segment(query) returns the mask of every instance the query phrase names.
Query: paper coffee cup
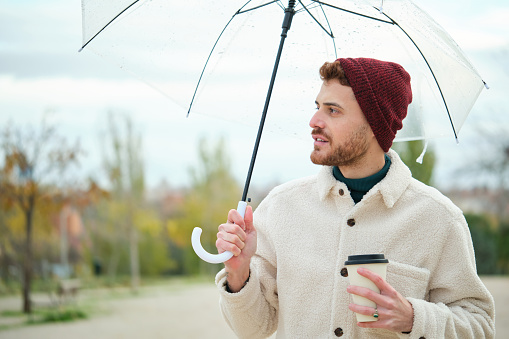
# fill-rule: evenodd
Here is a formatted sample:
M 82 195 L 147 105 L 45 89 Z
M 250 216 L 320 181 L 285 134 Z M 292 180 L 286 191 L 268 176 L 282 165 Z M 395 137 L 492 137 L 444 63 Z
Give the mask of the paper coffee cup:
M 388 261 L 383 254 L 366 254 L 362 255 L 356 255 L 348 256 L 348 260 L 344 262 L 348 272 L 349 285 L 353 285 L 368 288 L 380 294 L 380 291 L 376 285 L 370 280 L 358 274 L 357 270 L 360 266 L 380 275 L 385 280 Z M 353 302 L 358 305 L 376 308 L 376 304 L 372 301 L 363 297 L 353 294 L 352 293 Z M 374 317 L 356 313 L 357 321 L 360 322 L 364 322 L 377 321 L 378 319 Z

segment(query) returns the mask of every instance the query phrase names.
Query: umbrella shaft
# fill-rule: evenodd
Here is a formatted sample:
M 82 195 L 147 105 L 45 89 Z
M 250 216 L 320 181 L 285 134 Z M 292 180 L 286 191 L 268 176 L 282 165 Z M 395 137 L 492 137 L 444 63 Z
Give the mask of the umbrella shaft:
M 291 25 L 292 19 L 295 13 L 294 7 L 295 5 L 295 0 L 289 0 L 288 6 L 285 10 L 285 15 L 282 26 L 282 30 L 280 42 L 271 78 L 260 123 L 257 136 L 255 143 L 249 168 L 247 176 L 241 201 L 246 201 L 250 183 L 258 150 L 269 105 L 271 96 L 273 89 L 278 68 L 281 57 L 284 44 L 286 37 Z

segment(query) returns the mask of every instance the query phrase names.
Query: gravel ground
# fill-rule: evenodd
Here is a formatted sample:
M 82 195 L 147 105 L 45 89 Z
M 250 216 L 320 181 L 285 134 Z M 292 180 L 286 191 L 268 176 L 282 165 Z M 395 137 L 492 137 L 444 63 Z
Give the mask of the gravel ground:
M 78 303 L 85 305 L 94 305 L 92 314 L 89 319 L 66 323 L 18 326 L 12 324 L 20 318 L 0 317 L 0 339 L 70 339 L 86 339 L 93 338 L 100 339 L 163 338 L 182 339 L 205 338 L 235 338 L 220 315 L 218 304 L 218 292 L 212 282 L 208 283 L 178 284 L 172 283 L 166 286 L 143 288 L 137 296 L 130 296 L 126 291 L 118 290 L 83 291 Z M 495 298 L 497 315 L 497 338 L 502 339 L 509 338 L 509 323 L 501 320 L 509 318 L 509 277 L 483 277 L 484 282 Z M 20 306 L 20 298 L 0 298 L 0 312 L 6 310 L 18 310 Z M 33 298 L 40 303 L 45 302 L 43 295 L 38 295 Z

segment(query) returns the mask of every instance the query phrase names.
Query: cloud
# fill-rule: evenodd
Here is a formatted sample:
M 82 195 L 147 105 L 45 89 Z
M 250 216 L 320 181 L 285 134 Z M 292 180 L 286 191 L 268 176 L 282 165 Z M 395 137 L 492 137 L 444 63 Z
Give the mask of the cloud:
M 149 181 L 155 183 L 164 176 L 171 182 L 185 182 L 187 168 L 195 159 L 197 139 L 204 134 L 212 139 L 221 134 L 227 135 L 235 172 L 240 180 L 244 180 L 256 130 L 226 121 L 220 121 L 197 115 L 185 120 L 185 113 L 176 113 L 180 108 L 151 88 L 89 51 L 77 52 L 81 44 L 81 8 L 79 0 L 64 0 L 26 1 L 2 1 L 0 13 L 0 124 L 8 120 L 38 122 L 45 109 L 52 107 L 56 109 L 52 118 L 60 124 L 70 136 L 82 138 L 88 148 L 91 172 L 99 170 L 100 146 L 96 140 L 101 129 L 105 129 L 105 115 L 108 110 L 129 114 L 143 135 Z M 468 139 L 469 131 L 476 122 L 491 120 L 488 104 L 498 107 L 507 107 L 507 79 L 509 74 L 507 52 L 500 54 L 508 44 L 509 35 L 507 21 L 509 10 L 505 1 L 465 1 L 461 4 L 439 0 L 418 0 L 449 32 L 470 57 L 492 89 L 483 92 L 460 134 Z M 272 134 L 267 130 L 264 134 L 254 179 L 277 177 L 282 180 L 315 172 L 308 159 L 310 140 L 302 142 Z M 277 95 L 304 96 L 287 86 L 287 91 Z M 444 152 L 444 167 L 451 166 L 447 161 L 451 153 Z M 454 143 L 452 152 L 458 154 L 462 151 Z M 313 109 L 312 97 L 308 110 Z M 261 111 L 256 105 L 252 110 Z M 264 80 L 263 93 L 267 87 Z M 283 78 L 277 78 L 280 85 Z M 292 34 L 288 38 L 291 45 Z
M 467 25 L 457 26 L 451 30 L 450 34 L 456 37 L 458 44 L 466 50 L 471 50 L 475 51 L 480 50 L 495 50 L 509 46 L 509 26 L 507 23 L 507 18 L 509 18 L 509 7 L 505 8 L 494 8 L 478 13 L 468 20 L 476 25 Z
M 47 103 L 48 104 L 57 103 L 63 105 L 105 105 L 109 104 L 114 105 L 119 105 L 126 102 L 126 97 L 140 101 L 148 100 L 155 95 L 152 89 L 145 85 L 133 79 L 129 80 L 89 79 L 77 79 L 69 77 L 23 78 L 19 78 L 12 76 L 0 76 L 0 90 L 3 96 L 2 101 L 12 103 L 29 100 Z

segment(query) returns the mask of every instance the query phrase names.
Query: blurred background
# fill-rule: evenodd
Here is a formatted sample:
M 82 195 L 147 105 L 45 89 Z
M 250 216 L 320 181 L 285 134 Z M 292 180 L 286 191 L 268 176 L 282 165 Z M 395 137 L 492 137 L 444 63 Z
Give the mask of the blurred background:
M 217 227 L 240 198 L 256 131 L 252 128 L 202 116 L 186 118 L 181 108 L 156 91 L 87 50 L 78 53 L 81 43 L 81 5 L 79 0 L 16 1 L 0 0 L 0 338 L 78 338 L 94 329 L 97 338 L 165 337 L 178 338 L 209 337 L 233 337 L 220 317 L 213 277 L 222 265 L 210 265 L 198 259 L 191 248 L 190 235 L 195 226 L 203 227 L 202 244 L 213 253 Z M 463 49 L 490 87 L 482 92 L 459 136 L 459 144 L 452 138 L 431 140 L 422 165 L 415 162 L 424 146 L 421 141 L 394 144 L 417 179 L 439 189 L 464 211 L 472 234 L 479 273 L 497 299 L 497 318 L 509 314 L 502 306 L 508 305 L 509 243 L 509 44 L 509 3 L 499 0 L 454 2 L 450 1 L 414 1 L 447 30 Z M 308 161 L 313 142 L 292 139 L 267 131 L 262 141 L 249 195 L 254 208 L 276 184 L 314 173 L 319 169 Z M 509 327 L 498 321 L 499 337 L 509 336 Z M 310 117 L 315 105 L 310 103 Z

